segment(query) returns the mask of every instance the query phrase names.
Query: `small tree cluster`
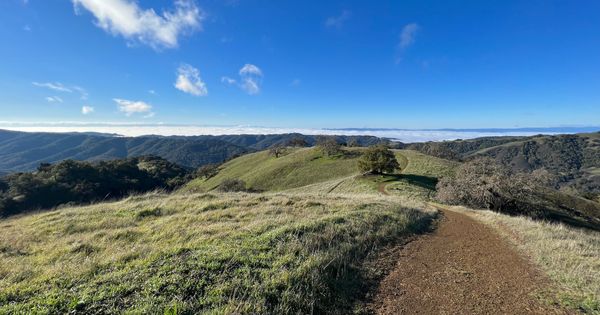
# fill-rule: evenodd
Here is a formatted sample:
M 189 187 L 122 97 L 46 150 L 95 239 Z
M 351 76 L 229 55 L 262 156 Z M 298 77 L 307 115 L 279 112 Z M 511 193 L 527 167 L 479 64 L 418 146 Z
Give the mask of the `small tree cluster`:
M 483 208 L 501 212 L 523 212 L 534 211 L 530 207 L 536 204 L 536 199 L 540 192 L 554 184 L 555 180 L 546 170 L 537 170 L 531 173 L 515 173 L 508 167 L 499 164 L 493 159 L 486 157 L 481 157 L 462 164 L 457 170 L 454 177 L 443 178 L 437 185 L 437 199 L 445 203 L 459 205 L 463 205 L 475 208 Z
M 283 155 L 284 155 L 286 151 L 286 147 L 280 144 L 276 144 L 272 146 L 271 146 L 269 150 L 269 155 L 276 157 L 274 158 L 278 158 Z
M 316 144 L 320 149 L 323 153 L 324 155 L 329 156 L 333 156 L 338 155 L 343 152 L 342 151 L 341 146 L 337 141 L 335 137 L 331 136 L 318 136 L 316 139 Z
M 358 163 L 359 170 L 364 173 L 379 174 L 392 173 L 401 168 L 396 158 L 394 153 L 387 147 L 383 145 L 376 145 L 374 146 L 370 146 L 363 154 L 359 160 Z
M 219 169 L 218 165 L 214 164 L 209 164 L 202 166 L 196 170 L 195 175 L 196 179 L 197 178 L 209 179 L 217 175 L 219 171 Z
M 289 141 L 288 141 L 287 145 L 291 147 L 306 147 L 308 146 L 308 142 L 303 138 L 299 137 L 295 137 L 297 138 L 294 138 Z
M 226 179 L 219 185 L 218 190 L 224 192 L 238 192 L 247 191 L 247 186 L 245 182 L 245 181 L 238 179 Z

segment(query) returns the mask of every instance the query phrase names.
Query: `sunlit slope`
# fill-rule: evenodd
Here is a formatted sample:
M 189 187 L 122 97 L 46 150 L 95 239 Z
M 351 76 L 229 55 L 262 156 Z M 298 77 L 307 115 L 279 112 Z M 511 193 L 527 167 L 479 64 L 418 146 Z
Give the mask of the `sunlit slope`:
M 353 148 L 348 150 L 346 156 L 334 157 L 325 157 L 317 148 L 305 148 L 301 149 L 291 149 L 287 155 L 277 158 L 271 156 L 265 151 L 242 156 L 222 165 L 218 175 L 208 180 L 198 179 L 189 184 L 183 191 L 210 191 L 217 187 L 223 180 L 236 178 L 246 181 L 251 188 L 260 191 L 288 191 L 314 193 L 376 193 L 383 184 L 387 192 L 422 198 L 431 195 L 438 179 L 442 176 L 452 175 L 458 163 L 434 157 L 410 150 L 396 150 L 395 153 L 402 170 L 400 174 L 381 176 L 363 176 L 358 172 L 357 161 L 363 148 Z
M 201 191 L 209 191 L 215 188 L 225 179 L 240 179 L 245 181 L 251 189 L 262 191 L 280 191 L 358 174 L 357 163 L 360 149 L 346 150 L 344 156 L 332 157 L 324 156 L 318 148 L 289 148 L 287 154 L 277 158 L 270 155 L 267 150 L 242 156 L 222 165 L 218 174 L 214 177 L 207 180 L 200 179 L 192 181 L 184 190 Z
M 382 196 L 321 196 L 283 193 L 273 194 L 208 194 L 145 195 L 116 202 L 64 209 L 0 221 L 0 314 L 134 313 L 139 314 L 227 314 L 344 313 L 354 296 L 360 292 L 360 264 L 371 251 L 390 242 L 396 241 L 428 226 L 429 214 L 416 209 L 425 209 L 425 204 Z

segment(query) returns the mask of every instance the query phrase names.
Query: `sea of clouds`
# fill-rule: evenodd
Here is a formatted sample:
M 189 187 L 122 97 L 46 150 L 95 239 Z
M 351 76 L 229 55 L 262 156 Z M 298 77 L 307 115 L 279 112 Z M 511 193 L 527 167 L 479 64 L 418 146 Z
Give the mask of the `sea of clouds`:
M 96 123 L 63 122 L 57 123 L 28 123 L 0 122 L 0 129 L 29 132 L 54 132 L 58 133 L 73 132 L 91 132 L 113 134 L 124 136 L 135 136 L 150 135 L 173 136 L 222 135 L 245 134 L 269 134 L 298 133 L 310 135 L 369 135 L 387 138 L 407 143 L 414 142 L 453 140 L 492 136 L 529 136 L 539 134 L 562 134 L 599 131 L 600 127 L 567 127 L 545 128 L 514 128 L 492 129 L 421 129 L 375 128 L 285 128 L 242 126 L 209 126 L 187 125 L 151 124 Z

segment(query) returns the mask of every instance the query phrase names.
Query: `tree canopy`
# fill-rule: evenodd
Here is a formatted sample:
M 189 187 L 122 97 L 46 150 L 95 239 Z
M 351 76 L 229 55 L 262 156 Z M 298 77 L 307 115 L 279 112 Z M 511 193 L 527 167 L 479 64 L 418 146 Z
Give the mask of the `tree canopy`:
M 65 203 L 88 203 L 101 200 L 120 198 L 131 193 L 145 192 L 157 189 L 171 190 L 189 181 L 190 171 L 158 157 L 148 156 L 142 157 L 93 163 L 81 161 L 68 160 L 55 164 L 41 164 L 35 172 L 27 173 L 18 173 L 7 176 L 0 183 L 0 217 L 32 210 L 52 208 Z
M 370 146 L 363 154 L 359 160 L 358 163 L 359 170 L 364 173 L 381 174 L 388 173 L 392 173 L 401 168 L 393 152 L 387 147 L 383 145 L 376 145 L 374 146 Z

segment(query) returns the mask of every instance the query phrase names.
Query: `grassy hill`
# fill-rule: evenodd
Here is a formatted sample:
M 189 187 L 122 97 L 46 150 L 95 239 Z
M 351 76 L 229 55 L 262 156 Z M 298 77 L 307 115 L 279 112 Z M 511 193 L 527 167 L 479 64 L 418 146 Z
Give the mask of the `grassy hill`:
M 272 156 L 266 151 L 245 155 L 230 161 L 222 165 L 218 174 L 208 180 L 200 179 L 195 180 L 188 184 L 184 191 L 194 191 L 205 192 L 215 189 L 223 181 L 227 179 L 242 179 L 253 189 L 260 191 L 282 191 L 291 189 L 295 191 L 317 193 L 365 193 L 376 192 L 380 183 L 393 183 L 392 189 L 402 193 L 413 192 L 418 195 L 426 195 L 433 190 L 439 176 L 450 175 L 458 163 L 430 156 L 412 150 L 394 150 L 402 170 L 402 174 L 383 176 L 359 176 L 357 161 L 363 148 L 348 148 L 343 156 L 335 157 L 324 156 L 318 148 L 289 148 L 287 154 L 278 158 Z
M 188 184 L 188 190 L 208 191 L 217 187 L 223 180 L 236 178 L 243 180 L 253 189 L 261 191 L 278 191 L 300 187 L 337 178 L 350 176 L 358 172 L 356 164 L 359 154 L 352 154 L 359 149 L 348 151 L 348 155 L 337 157 L 325 157 L 317 148 L 288 148 L 287 154 L 278 158 L 269 155 L 268 151 L 263 151 L 242 156 L 224 164 L 217 175 L 207 180 L 199 179 Z
M 144 195 L 117 202 L 62 209 L 51 212 L 12 218 L 0 222 L 0 314 L 45 313 L 120 313 L 124 312 L 177 314 L 186 313 L 347 313 L 352 301 L 361 295 L 362 277 L 370 276 L 361 267 L 367 256 L 378 248 L 400 240 L 427 227 L 433 213 L 416 210 L 427 208 L 424 204 L 383 196 L 356 196 L 342 195 L 322 196 L 286 193 L 268 194 L 210 194 Z

